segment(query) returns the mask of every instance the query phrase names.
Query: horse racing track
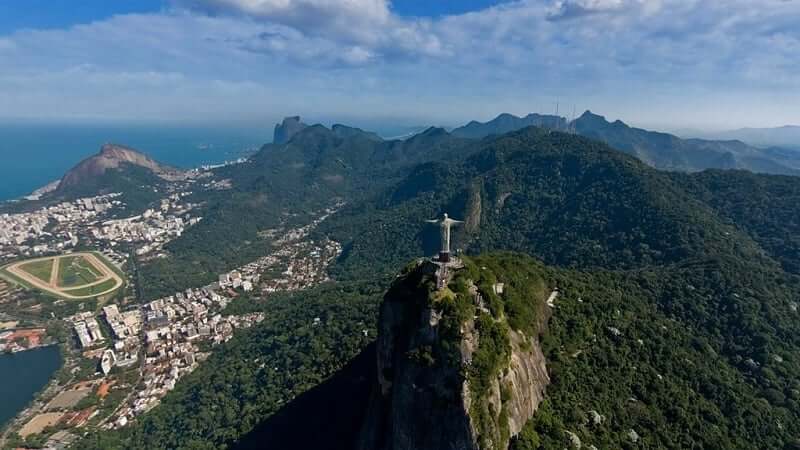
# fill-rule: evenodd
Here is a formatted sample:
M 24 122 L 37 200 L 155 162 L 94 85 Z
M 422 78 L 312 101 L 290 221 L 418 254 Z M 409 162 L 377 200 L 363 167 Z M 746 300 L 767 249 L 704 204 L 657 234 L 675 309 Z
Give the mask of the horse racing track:
M 2 271 L 6 278 L 30 288 L 34 288 L 59 297 L 70 299 L 85 299 L 110 294 L 122 286 L 124 282 L 123 277 L 116 272 L 102 257 L 94 253 L 85 252 L 39 258 L 16 262 L 3 267 Z

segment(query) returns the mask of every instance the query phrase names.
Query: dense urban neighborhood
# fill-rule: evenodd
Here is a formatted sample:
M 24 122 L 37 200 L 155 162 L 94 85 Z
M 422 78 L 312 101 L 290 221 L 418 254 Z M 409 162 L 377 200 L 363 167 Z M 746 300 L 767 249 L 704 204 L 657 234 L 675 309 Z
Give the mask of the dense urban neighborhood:
M 78 247 L 94 246 L 103 249 L 129 244 L 136 244 L 136 255 L 144 255 L 159 251 L 171 240 L 181 236 L 185 229 L 200 222 L 203 218 L 190 214 L 195 205 L 184 201 L 192 191 L 175 192 L 161 201 L 158 209 L 147 209 L 142 214 L 123 218 L 111 218 L 112 214 L 124 211 L 125 204 L 120 193 L 83 198 L 30 212 L 0 215 L 0 262 L 22 257 L 31 257 L 66 251 Z
M 226 180 L 214 180 L 203 174 L 208 167 L 175 184 L 155 206 L 133 216 L 126 216 L 125 195 L 116 193 L 81 198 L 25 212 L 3 214 L 0 219 L 0 352 L 18 352 L 50 345 L 61 345 L 64 363 L 55 379 L 7 426 L 0 443 L 25 443 L 52 448 L 66 448 L 90 428 L 111 429 L 124 427 L 155 406 L 186 375 L 196 369 L 211 353 L 214 347 L 231 339 L 236 331 L 248 328 L 264 319 L 264 313 L 228 314 L 225 309 L 233 302 L 262 298 L 276 292 L 302 289 L 327 280 L 327 267 L 342 250 L 338 243 L 327 239 L 318 242 L 309 238 L 310 232 L 341 205 L 329 208 L 304 227 L 264 230 L 271 240 L 262 257 L 217 276 L 216 282 L 203 286 L 188 286 L 180 292 L 148 302 L 136 301 L 136 265 L 165 256 L 164 246 L 203 219 L 195 213 L 199 205 L 191 202 L 190 184 L 203 180 L 199 188 L 212 191 L 231 188 Z M 126 280 L 120 288 L 87 301 L 73 300 L 68 293 L 101 283 L 101 273 L 87 261 L 92 259 L 99 268 L 106 264 Z M 74 282 L 67 290 L 59 285 Z M 36 289 L 40 284 L 53 289 Z

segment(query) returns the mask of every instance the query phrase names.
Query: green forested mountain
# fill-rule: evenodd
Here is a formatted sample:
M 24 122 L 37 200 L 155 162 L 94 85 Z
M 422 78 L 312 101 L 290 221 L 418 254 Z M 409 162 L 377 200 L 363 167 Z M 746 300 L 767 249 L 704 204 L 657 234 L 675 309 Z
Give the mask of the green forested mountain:
M 395 259 L 432 251 L 436 240 L 419 223 L 445 210 L 467 222 L 458 240 L 467 253 L 496 249 L 515 250 L 538 256 L 548 263 L 591 272 L 556 275 L 566 287 L 569 314 L 556 313 L 544 343 L 556 377 L 550 391 L 554 397 L 535 426 L 550 449 L 568 428 L 602 448 L 626 445 L 624 422 L 634 429 L 650 428 L 646 441 L 653 447 L 715 446 L 749 448 L 752 438 L 770 448 L 790 443 L 798 431 L 796 375 L 800 367 L 790 356 L 800 344 L 796 322 L 798 289 L 792 248 L 799 209 L 795 201 L 798 184 L 795 178 L 717 171 L 690 175 L 664 174 L 598 143 L 573 136 L 530 129 L 494 139 L 460 165 L 427 164 L 371 203 L 344 211 L 326 230 L 347 244 L 338 270 L 359 277 L 377 276 L 375 254 L 390 267 Z M 598 394 L 605 405 L 617 404 L 615 432 L 583 425 Z M 586 353 L 596 339 L 608 340 L 614 323 L 629 326 L 629 339 L 612 339 L 602 351 Z M 651 382 L 668 369 L 672 381 L 657 389 Z M 752 417 L 771 417 L 766 422 L 752 423 Z M 709 417 L 717 417 L 709 435 Z M 391 243 L 388 248 L 375 248 L 381 242 Z
M 795 274 L 800 274 L 800 206 L 800 184 L 797 177 L 759 175 L 744 171 L 707 171 L 689 176 L 674 174 L 675 181 L 680 183 L 697 198 L 714 209 L 722 219 L 734 224 L 749 235 L 754 240 L 773 258 L 780 262 L 786 271 Z
M 693 172 L 708 169 L 743 169 L 763 173 L 793 175 L 800 175 L 800 153 L 784 148 L 757 148 L 732 138 L 725 140 L 695 139 L 684 139 L 671 134 L 646 130 L 629 126 L 620 120 L 609 122 L 602 116 L 586 111 L 583 115 L 568 123 L 564 117 L 531 114 L 522 118 L 505 113 L 486 123 L 473 122 L 453 130 L 454 135 L 476 139 L 516 131 L 532 125 L 561 131 L 568 131 L 605 142 L 614 148 L 633 155 L 657 169 Z
M 545 401 L 511 448 L 563 448 L 572 432 L 585 444 L 603 448 L 793 448 L 798 431 L 796 372 L 798 363 L 784 358 L 797 344 L 790 316 L 773 325 L 765 322 L 789 314 L 788 308 L 779 308 L 794 296 L 786 290 L 750 289 L 771 283 L 770 274 L 759 274 L 740 281 L 731 278 L 736 271 L 724 265 L 629 272 L 560 272 L 555 276 L 562 293 L 542 343 L 552 380 Z M 787 337 L 792 343 L 780 342 Z
M 421 162 L 439 160 L 472 143 L 468 140 L 456 138 L 439 128 L 431 128 L 407 140 L 382 141 L 372 133 L 338 124 L 330 129 L 320 125 L 312 125 L 299 132 L 286 144 L 267 144 L 245 166 L 231 166 L 223 174 L 230 177 L 240 186 L 259 191 L 264 191 L 288 201 L 314 202 L 321 203 L 336 195 L 353 195 L 385 185 L 402 173 L 402 169 Z
M 758 258 L 759 250 L 754 242 L 735 228 L 720 221 L 710 208 L 687 194 L 668 174 L 650 168 L 634 158 L 616 151 L 601 143 L 572 135 L 530 128 L 483 143 L 480 150 L 460 162 L 438 162 L 417 166 L 409 176 L 371 201 L 353 205 L 323 227 L 324 231 L 346 244 L 346 251 L 340 262 L 342 266 L 375 267 L 362 258 L 374 258 L 375 254 L 402 260 L 432 249 L 437 234 L 420 226 L 422 220 L 445 210 L 467 221 L 456 244 L 470 253 L 494 249 L 521 251 L 539 256 L 547 263 L 573 267 L 625 269 L 674 263 L 691 258 L 708 258 L 723 254 Z M 393 251 L 379 251 L 362 245 L 392 241 Z M 362 240 L 354 240 L 353 236 L 367 236 Z
M 104 144 L 98 153 L 83 160 L 65 173 L 55 189 L 42 195 L 40 199 L 5 203 L 0 206 L 0 211 L 11 213 L 22 211 L 29 211 L 64 201 L 70 201 L 83 197 L 90 197 L 117 192 L 124 193 L 125 211 L 131 215 L 140 214 L 154 202 L 162 198 L 169 179 L 179 178 L 182 174 L 176 169 L 161 164 L 144 154 L 131 148 L 115 144 Z
M 365 143 L 359 140 L 345 145 L 323 129 L 309 127 L 309 141 L 296 147 L 266 147 L 248 169 L 234 195 L 250 196 L 246 186 L 289 186 L 293 178 L 272 166 L 307 165 L 294 169 L 308 176 L 305 186 L 327 186 L 323 175 L 355 168 L 338 193 L 350 201 L 315 232 L 343 242 L 344 251 L 331 272 L 337 281 L 299 294 L 235 306 L 267 310 L 269 321 L 235 338 L 132 428 L 92 438 L 84 448 L 131 448 L 151 442 L 168 448 L 222 448 L 237 444 L 245 448 L 272 443 L 347 449 L 358 430 L 337 426 L 336 439 L 325 439 L 331 428 L 313 419 L 324 404 L 351 405 L 332 414 L 357 421 L 367 400 L 353 393 L 356 388 L 335 375 L 343 367 L 348 379 L 363 380 L 373 375 L 348 363 L 375 338 L 375 313 L 381 294 L 403 265 L 412 259 L 436 251 L 438 232 L 422 222 L 445 211 L 466 222 L 456 231 L 455 243 L 466 255 L 505 250 L 519 253 L 486 256 L 487 266 L 507 258 L 523 264 L 529 254 L 548 265 L 541 267 L 548 284 L 559 288 L 560 295 L 541 340 L 551 379 L 545 400 L 512 448 L 563 448 L 575 437 L 598 448 L 793 448 L 800 436 L 800 327 L 797 320 L 800 290 L 797 277 L 798 182 L 793 178 L 717 170 L 695 174 L 660 173 L 632 157 L 588 138 L 531 128 L 467 145 L 449 139 L 439 129 L 426 134 L 440 145 L 437 159 L 418 153 L 429 143 Z M 335 189 L 306 187 L 298 182 L 295 199 L 316 201 Z M 364 178 L 381 170 L 391 175 L 371 182 Z M 325 158 L 327 151 L 339 152 L 343 165 Z M 389 148 L 411 157 L 385 158 Z M 313 317 L 322 317 L 326 327 L 311 327 Z M 301 434 L 289 424 L 309 423 Z M 271 170 L 277 180 L 255 174 Z
M 460 161 L 482 147 L 482 142 L 454 137 L 441 129 L 432 128 L 407 140 L 383 141 L 370 132 L 339 125 L 329 129 L 319 124 L 301 129 L 287 144 L 267 144 L 248 163 L 219 169 L 218 177 L 233 180 L 234 189 L 220 193 L 203 193 L 197 200 L 207 204 L 205 216 L 210 219 L 191 229 L 182 237 L 168 246 L 172 257 L 142 267 L 143 275 L 151 280 L 145 296 L 150 297 L 166 294 L 187 285 L 211 281 L 213 274 L 260 256 L 265 244 L 258 232 L 292 220 L 299 223 L 307 218 L 307 213 L 328 206 L 338 198 L 361 208 L 360 201 L 401 181 L 394 196 L 413 195 L 442 173 L 427 173 L 435 166 L 418 164 L 427 162 L 447 164 Z M 571 248 L 578 243 L 568 235 L 552 230 L 552 235 L 539 237 L 546 242 L 563 242 L 567 247 L 548 247 L 558 251 L 561 262 L 568 258 L 584 257 Z M 569 220 L 570 208 L 582 208 L 586 206 L 574 202 L 546 219 L 535 210 L 519 211 L 515 214 L 529 214 L 526 220 L 538 230 L 544 230 L 537 221 Z M 646 259 L 663 257 L 650 249 L 654 242 L 643 242 L 643 246 L 628 246 L 629 237 L 617 236 L 617 249 Z M 557 186 L 543 186 L 522 202 L 538 208 L 546 207 L 555 198 L 535 196 L 550 191 L 559 196 L 570 196 L 571 192 L 556 192 Z M 640 165 L 641 178 L 657 184 L 662 177 Z M 511 201 L 510 207 L 515 208 L 520 194 L 501 199 L 505 193 L 491 192 L 495 202 Z M 573 192 L 580 192 L 575 201 L 599 201 L 589 192 L 582 192 L 581 185 L 574 185 Z M 590 262 L 582 258 L 583 264 L 598 263 L 597 258 L 614 259 L 611 254 L 595 254 Z M 606 226 L 584 223 L 592 227 L 591 234 L 604 233 Z M 651 228 L 650 239 L 660 239 L 668 235 L 653 233 Z M 633 182 L 629 187 L 636 195 L 643 194 Z M 472 249 L 497 247 L 497 242 L 490 242 L 484 247 L 477 246 Z M 584 115 L 578 122 L 589 123 L 591 117 Z M 667 250 L 674 256 L 681 250 L 673 247 Z M 650 227 L 644 216 L 639 227 Z M 455 177 L 472 176 L 468 173 L 452 173 Z M 488 233 L 480 237 L 485 240 L 495 239 Z M 500 237 L 508 230 L 506 226 L 497 232 Z M 524 249 L 504 244 L 501 248 Z M 404 182 L 401 177 L 413 170 Z M 487 217 L 486 221 L 504 227 Z M 484 213 L 490 213 L 494 208 L 487 207 Z M 598 238 L 585 235 L 582 240 Z M 457 164 L 450 170 L 461 170 Z M 620 212 L 612 217 L 624 217 Z M 539 171 L 548 170 L 544 164 Z M 654 185 L 648 189 L 661 189 Z
M 94 433 L 76 445 L 83 449 L 206 449 L 225 448 L 236 443 L 258 428 L 266 429 L 277 448 L 314 448 L 300 443 L 316 438 L 324 445 L 336 445 L 336 433 L 350 437 L 357 430 L 349 429 L 360 420 L 369 385 L 367 378 L 374 361 L 363 357 L 355 369 L 346 367 L 374 340 L 377 302 L 381 294 L 375 287 L 337 283 L 294 295 L 275 295 L 266 300 L 239 299 L 227 312 L 232 314 L 258 310 L 267 311 L 265 320 L 256 327 L 238 332 L 232 340 L 220 348 L 194 372 L 187 376 L 163 400 L 161 405 L 147 414 L 134 426 L 111 432 Z M 307 402 L 310 395 L 313 406 L 313 415 L 306 406 L 298 419 L 291 411 L 294 402 Z M 324 386 L 331 376 L 344 369 L 352 376 L 337 380 L 332 393 Z M 309 423 L 319 427 L 319 433 L 325 431 L 328 435 L 310 433 Z M 262 448 L 266 443 L 256 439 L 253 448 Z M 297 420 L 280 420 L 287 412 Z M 278 424 L 265 423 L 268 418 L 279 420 Z M 285 440 L 283 445 L 277 444 L 280 435 Z M 345 393 L 346 398 L 336 397 Z
M 79 183 L 61 188 L 44 201 L 54 202 L 117 192 L 123 192 L 127 214 L 139 214 L 164 196 L 166 181 L 146 168 L 131 164 L 123 163 L 118 168 L 110 169 L 100 174 L 84 180 Z
M 469 152 L 474 142 L 453 137 L 441 129 L 432 128 L 407 140 L 383 141 L 370 132 L 335 124 L 331 129 L 314 124 L 298 131 L 287 144 L 267 144 L 246 163 L 222 168 L 216 171 L 215 177 L 231 180 L 233 189 L 224 191 L 203 191 L 192 200 L 204 204 L 203 221 L 167 246 L 170 258 L 156 260 L 142 267 L 141 271 L 146 282 L 145 297 L 152 298 L 170 294 L 191 285 L 199 285 L 213 281 L 219 273 L 261 257 L 269 242 L 258 233 L 282 225 L 306 223 L 310 216 L 340 201 L 356 203 L 399 180 L 414 164 Z
M 452 134 L 456 136 L 475 139 L 479 139 L 493 135 L 499 135 L 515 131 L 532 126 L 560 130 L 565 130 L 567 127 L 567 120 L 562 117 L 554 115 L 543 115 L 532 113 L 524 117 L 518 117 L 514 115 L 506 113 L 502 113 L 492 120 L 483 123 L 475 121 L 472 121 L 464 126 L 453 129 Z
M 735 140 L 724 141 L 720 140 L 682 139 L 674 135 L 630 127 L 621 121 L 609 122 L 603 117 L 588 111 L 574 121 L 573 128 L 578 134 L 605 142 L 615 148 L 634 155 L 654 167 L 665 170 L 696 171 L 707 169 L 744 169 L 764 173 L 798 175 L 795 164 L 786 165 L 781 158 L 775 158 L 767 152 Z

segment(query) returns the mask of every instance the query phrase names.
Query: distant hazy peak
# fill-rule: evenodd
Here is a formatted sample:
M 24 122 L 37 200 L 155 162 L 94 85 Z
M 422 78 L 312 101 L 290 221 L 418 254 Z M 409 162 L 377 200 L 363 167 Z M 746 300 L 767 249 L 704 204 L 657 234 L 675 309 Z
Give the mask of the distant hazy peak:
M 451 132 L 454 136 L 468 138 L 477 139 L 492 135 L 499 135 L 514 131 L 531 126 L 554 129 L 564 129 L 567 121 L 563 117 L 552 115 L 542 115 L 534 113 L 529 114 L 524 117 L 519 117 L 509 113 L 502 113 L 493 119 L 484 123 L 472 120 L 466 125 L 455 129 Z
M 335 135 L 342 138 L 346 138 L 359 136 L 370 140 L 377 141 L 382 141 L 383 139 L 375 133 L 366 131 L 360 128 L 347 126 L 340 124 L 333 124 L 331 129 Z
M 580 121 L 585 122 L 589 121 L 592 122 L 596 122 L 609 123 L 604 116 L 593 113 L 591 110 L 586 110 L 581 116 L 576 119 L 576 121 Z
M 786 125 L 774 128 L 744 128 L 728 131 L 704 133 L 693 133 L 702 137 L 712 139 L 733 139 L 740 140 L 748 144 L 760 147 L 783 147 L 793 149 L 800 150 L 800 126 L 792 125 Z
M 500 113 L 493 121 L 508 119 L 519 119 L 521 118 L 517 116 L 509 113 Z
M 302 122 L 300 116 L 291 116 L 283 119 L 282 123 L 275 125 L 273 143 L 278 144 L 283 144 L 289 141 L 294 135 L 308 126 Z
M 441 127 L 431 126 L 425 130 L 421 133 L 418 134 L 420 135 L 427 136 L 431 136 L 444 135 L 448 134 L 446 130 L 445 129 Z
M 635 156 L 653 167 L 664 170 L 697 171 L 708 169 L 744 169 L 756 172 L 790 175 L 796 175 L 800 166 L 800 156 L 784 152 L 768 152 L 747 145 L 730 135 L 724 140 L 683 139 L 671 134 L 632 127 L 619 120 L 610 122 L 604 117 L 587 110 L 573 122 L 572 128 L 578 134 L 605 142 L 615 148 Z

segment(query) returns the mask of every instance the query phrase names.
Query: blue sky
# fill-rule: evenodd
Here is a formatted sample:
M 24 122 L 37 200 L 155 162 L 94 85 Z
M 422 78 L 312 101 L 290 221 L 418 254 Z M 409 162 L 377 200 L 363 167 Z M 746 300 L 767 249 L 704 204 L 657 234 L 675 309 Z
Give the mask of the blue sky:
M 559 102 L 563 112 L 586 109 L 634 124 L 664 129 L 690 128 L 707 129 L 800 124 L 800 2 L 792 0 L 511 0 L 501 2 L 485 0 L 141 0 L 127 2 L 92 0 L 0 0 L 0 120 L 161 121 L 190 122 L 270 122 L 294 113 L 321 120 L 360 123 L 457 124 L 473 119 L 488 119 L 500 113 L 553 112 Z
M 0 33 L 7 34 L 23 28 L 61 28 L 108 18 L 116 14 L 152 12 L 161 10 L 167 4 L 158 0 L 115 1 L 99 0 L 3 0 L 0 3 Z
M 59 28 L 106 19 L 114 15 L 136 13 L 158 12 L 167 9 L 171 6 L 170 2 L 159 0 L 115 1 L 103 0 L 2 0 L 0 4 L 0 33 L 5 34 L 24 28 Z M 404 0 L 392 2 L 391 9 L 396 13 L 403 16 L 426 17 L 439 17 L 484 9 L 503 2 L 496 0 Z

